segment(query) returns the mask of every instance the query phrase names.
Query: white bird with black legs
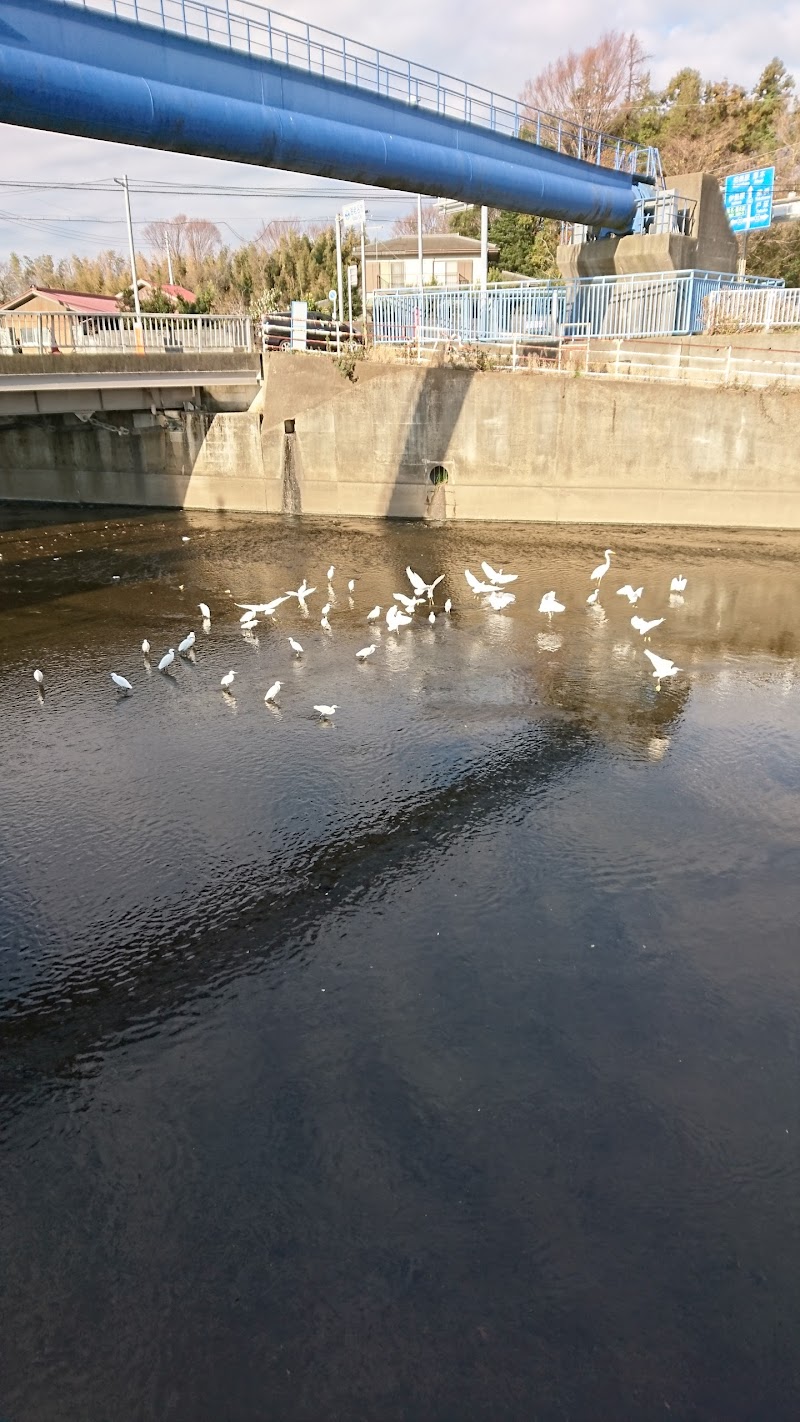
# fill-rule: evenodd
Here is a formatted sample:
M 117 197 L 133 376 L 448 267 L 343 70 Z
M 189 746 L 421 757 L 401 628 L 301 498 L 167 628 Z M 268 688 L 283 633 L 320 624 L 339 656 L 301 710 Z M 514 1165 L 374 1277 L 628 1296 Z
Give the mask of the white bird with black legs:
M 130 682 L 122 675 L 112 672 L 110 674 L 111 678 L 118 690 L 127 695 L 133 693 L 133 688 Z
M 165 673 L 175 660 L 175 649 L 169 649 L 167 653 L 162 657 L 158 664 L 158 668 L 159 672 Z
M 588 605 L 593 606 L 598 602 L 599 594 L 599 588 L 597 588 L 587 597 L 586 602 Z
M 208 605 L 204 602 L 200 602 L 198 605 L 198 609 L 200 610 L 202 618 L 206 621 L 211 621 L 211 614 Z
M 335 571 L 335 565 L 330 565 L 327 571 L 327 580 L 329 585 L 331 584 Z
M 660 689 L 661 681 L 675 676 L 681 669 L 670 660 L 662 657 L 645 648 L 644 653 L 653 666 L 652 674 L 657 683 L 656 690 Z
M 609 570 L 613 550 L 607 548 L 604 552 L 604 561 L 593 570 L 590 575 L 590 581 L 599 583 Z
M 39 688 L 43 687 L 44 683 L 44 673 L 39 669 L 35 669 L 33 673 L 33 678 Z
M 145 638 L 142 643 L 141 648 L 143 654 L 146 659 L 149 655 L 150 651 L 151 650 L 149 640 Z
M 331 631 L 331 625 L 329 620 L 327 616 L 322 616 L 320 623 L 322 630 L 327 632 Z
M 444 606 L 444 610 L 445 614 L 451 614 L 452 610 L 452 600 L 449 598 L 445 600 Z
M 337 704 L 327 705 L 321 704 L 317 705 L 315 704 L 313 708 L 322 720 L 329 720 L 333 718 L 337 709 Z
M 354 593 L 356 584 L 354 579 L 348 581 L 348 591 L 351 595 Z
M 369 622 L 377 621 L 381 615 L 381 607 L 377 605 L 370 610 L 365 619 Z
M 192 631 L 179 643 L 178 650 L 179 654 L 183 656 L 187 655 L 195 644 L 196 638 L 194 631 Z
M 505 573 L 501 570 L 496 570 L 484 560 L 480 566 L 490 582 L 498 586 L 502 586 L 518 579 L 518 575 Z
M 550 590 L 542 597 L 539 608 L 540 612 L 551 616 L 556 613 L 560 613 L 565 611 L 565 605 L 557 601 L 554 589 Z
M 321 610 L 321 615 L 322 619 L 327 618 L 331 610 L 332 606 L 331 602 L 327 601 L 323 606 Z
M 290 636 L 288 639 L 289 644 L 294 654 L 298 657 L 302 655 L 304 650 L 301 644 L 297 640 Z
M 276 680 L 266 691 L 264 699 L 266 703 L 273 703 L 281 689 L 282 684 L 280 680 Z
M 366 660 L 376 652 L 376 644 L 371 644 L 364 647 L 356 652 L 356 658 L 362 662 Z
M 627 584 L 617 590 L 617 595 L 626 596 L 631 605 L 635 605 L 639 600 L 643 594 L 644 589 L 641 585 L 638 589 L 634 589 L 631 584 Z
M 680 575 L 672 578 L 670 586 L 670 592 L 681 593 L 685 590 L 687 583 L 687 577 Z
M 230 671 L 221 678 L 220 685 L 225 692 L 228 692 L 232 686 L 236 674 L 234 670 L 228 670 Z

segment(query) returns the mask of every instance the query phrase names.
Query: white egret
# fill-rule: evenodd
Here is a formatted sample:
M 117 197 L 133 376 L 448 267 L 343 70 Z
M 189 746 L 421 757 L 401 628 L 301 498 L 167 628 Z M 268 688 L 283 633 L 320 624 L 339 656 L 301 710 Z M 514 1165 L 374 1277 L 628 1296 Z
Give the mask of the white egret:
M 198 605 L 201 615 L 204 620 L 210 621 L 211 617 L 210 609 L 206 603 L 200 602 Z
M 332 606 L 331 601 L 325 603 L 321 610 L 321 616 L 323 619 L 327 618 Z
M 516 601 L 515 595 L 499 590 L 494 590 L 486 599 L 487 604 L 495 610 L 500 610 Z
M 449 597 L 444 604 L 444 612 L 449 615 L 452 611 L 452 601 Z
M 150 650 L 150 645 L 149 640 L 145 638 L 142 643 L 141 650 L 145 657 L 149 656 Z
M 183 641 L 179 642 L 178 651 L 181 655 L 186 655 L 195 644 L 196 638 L 194 631 L 191 631 Z
M 486 576 L 493 584 L 500 585 L 504 585 L 510 582 L 517 580 L 518 575 L 505 574 L 502 570 L 495 570 L 486 561 L 482 561 L 481 567 Z
M 588 596 L 586 600 L 587 604 L 593 606 L 597 603 L 599 596 L 599 588 L 597 588 Z
M 376 644 L 371 644 L 355 652 L 358 660 L 364 661 L 376 652 Z
M 297 657 L 303 654 L 303 648 L 300 643 L 290 636 L 288 639 L 290 647 Z
M 465 577 L 472 591 L 477 594 L 489 594 L 495 590 L 494 585 L 490 583 L 486 583 L 482 582 L 475 577 L 469 569 L 465 569 Z
M 653 629 L 664 623 L 664 618 L 653 619 L 649 621 L 635 615 L 631 620 L 631 624 L 643 637 L 647 637 Z
M 408 612 L 413 613 L 417 606 L 419 599 L 415 598 L 410 598 L 404 594 L 398 592 L 394 594 L 395 599 L 403 605 Z
M 559 613 L 565 611 L 565 606 L 556 600 L 555 590 L 551 590 L 542 597 L 539 608 L 540 612 L 546 613 L 550 616 L 555 613 Z
M 652 675 L 656 679 L 657 683 L 656 690 L 660 689 L 661 680 L 675 676 L 681 669 L 670 660 L 657 655 L 648 649 L 644 649 L 644 654 L 650 661 L 653 667 Z
M 637 589 L 634 589 L 631 584 L 627 584 L 617 590 L 617 595 L 622 595 L 627 597 L 630 604 L 635 605 L 641 597 L 644 590 L 641 586 Z
M 268 689 L 265 695 L 264 699 L 266 703 L 270 703 L 274 701 L 280 691 L 282 683 L 277 679 Z
M 228 670 L 230 671 L 221 678 L 220 684 L 224 691 L 228 692 L 232 685 L 236 674 L 233 670 Z
M 33 678 L 39 687 L 42 687 L 44 683 L 44 677 L 43 672 L 39 669 L 35 669 L 33 673 Z
M 378 620 L 381 614 L 381 607 L 377 604 L 367 615 L 366 621 L 371 622 Z
M 333 717 L 337 709 L 337 704 L 327 705 L 319 704 L 321 705 L 314 705 L 314 709 L 319 715 L 321 719 L 329 719 Z
M 320 623 L 321 627 L 324 631 L 331 631 L 331 625 L 327 616 L 323 616 Z
M 266 616 L 272 616 L 277 607 L 289 599 L 293 594 L 286 594 L 278 597 L 269 602 L 260 604 L 240 604 L 236 603 L 235 606 L 246 609 L 245 616 L 239 620 L 244 622 L 250 614 L 254 616 L 260 613 Z
M 158 670 L 161 672 L 166 672 L 169 667 L 173 662 L 175 658 L 175 653 L 174 649 L 169 649 L 167 653 L 162 657 L 158 664 Z
M 130 682 L 124 677 L 116 673 L 111 672 L 110 675 L 117 688 L 127 694 L 132 693 L 133 688 Z
M 433 625 L 436 620 L 436 616 L 435 612 L 432 608 L 428 615 L 428 620 L 429 624 Z
M 356 580 L 352 579 L 348 581 L 348 592 L 351 594 L 355 591 L 355 581 Z
M 189 536 L 183 536 L 181 541 L 185 543 L 191 540 Z
M 335 565 L 330 565 L 327 571 L 327 580 L 330 585 L 335 572 Z
M 444 580 L 444 574 L 440 575 L 429 584 L 425 581 L 407 565 L 406 572 L 407 576 L 413 587 L 417 599 L 421 601 L 426 598 L 430 602 L 433 598 L 433 593 L 436 587 L 440 583 Z
M 685 590 L 687 583 L 687 577 L 679 575 L 675 577 L 671 580 L 670 589 L 671 592 L 681 593 Z
M 607 548 L 604 553 L 604 562 L 600 564 L 594 569 L 590 575 L 590 580 L 599 583 L 609 570 L 610 566 L 610 562 L 613 550 Z

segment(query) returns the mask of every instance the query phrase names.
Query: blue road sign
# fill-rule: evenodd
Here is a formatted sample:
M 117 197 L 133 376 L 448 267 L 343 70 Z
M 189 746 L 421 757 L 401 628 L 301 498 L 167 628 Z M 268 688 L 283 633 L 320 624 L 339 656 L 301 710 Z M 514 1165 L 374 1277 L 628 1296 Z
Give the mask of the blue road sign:
M 771 226 L 775 168 L 769 167 L 727 176 L 724 183 L 723 199 L 731 230 L 735 233 L 766 229 Z

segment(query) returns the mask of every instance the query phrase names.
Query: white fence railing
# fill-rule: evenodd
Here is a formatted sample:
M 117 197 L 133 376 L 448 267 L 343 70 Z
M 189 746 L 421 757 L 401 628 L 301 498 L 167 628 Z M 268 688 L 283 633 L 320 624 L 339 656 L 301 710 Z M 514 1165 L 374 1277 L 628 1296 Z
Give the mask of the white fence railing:
M 374 341 L 396 345 L 447 340 L 478 344 L 509 345 L 568 337 L 643 338 L 694 334 L 704 329 L 708 301 L 721 293 L 782 292 L 782 286 L 773 279 L 739 278 L 731 274 L 694 271 L 581 278 L 565 282 L 548 280 L 482 290 L 472 287 L 377 291 L 373 303 Z
M 800 288 L 786 288 L 756 289 L 750 288 L 745 290 L 727 290 L 710 293 L 706 299 L 705 328 L 709 332 L 752 329 L 770 330 L 775 327 L 800 327 Z
M 0 313 L 0 355 L 78 353 L 165 354 L 231 352 L 250 352 L 254 350 L 252 322 L 248 317 L 180 314 L 143 314 L 139 322 L 132 313 L 99 313 L 97 314 L 21 311 Z

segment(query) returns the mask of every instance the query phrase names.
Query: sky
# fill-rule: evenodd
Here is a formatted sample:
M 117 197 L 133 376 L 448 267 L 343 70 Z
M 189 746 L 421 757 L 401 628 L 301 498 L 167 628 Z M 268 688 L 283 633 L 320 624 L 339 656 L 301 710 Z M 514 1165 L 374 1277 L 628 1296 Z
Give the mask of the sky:
M 606 29 L 634 30 L 644 44 L 654 86 L 660 87 L 683 66 L 699 68 L 705 77 L 751 85 L 770 58 L 779 56 L 800 83 L 800 0 L 756 5 L 747 0 L 623 0 L 606 7 L 589 0 L 546 6 L 527 0 L 510 0 L 494 10 L 481 0 L 406 0 L 401 6 L 382 0 L 301 0 L 297 7 L 284 0 L 284 12 L 512 96 L 548 63 L 570 48 L 582 49 Z M 307 177 L 0 125 L 0 179 L 49 182 L 107 179 L 127 173 L 133 181 L 252 186 L 309 190 L 319 185 Z M 0 190 L 0 255 L 79 252 L 86 255 L 106 247 L 125 247 L 123 195 L 20 191 L 5 187 Z M 296 216 L 310 220 L 330 220 L 339 203 L 326 182 L 324 196 L 220 197 L 134 194 L 133 213 L 138 244 L 146 222 L 183 212 L 215 221 L 229 245 L 254 236 L 266 220 Z M 371 236 L 386 235 L 393 219 L 411 208 L 411 199 L 370 201 Z

